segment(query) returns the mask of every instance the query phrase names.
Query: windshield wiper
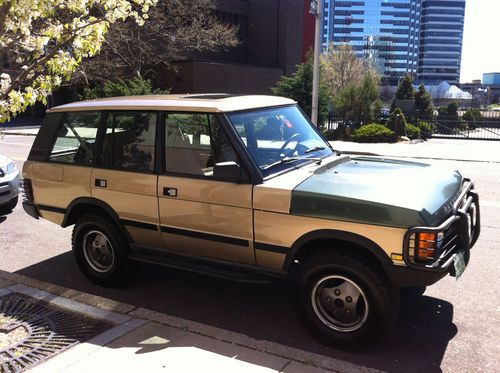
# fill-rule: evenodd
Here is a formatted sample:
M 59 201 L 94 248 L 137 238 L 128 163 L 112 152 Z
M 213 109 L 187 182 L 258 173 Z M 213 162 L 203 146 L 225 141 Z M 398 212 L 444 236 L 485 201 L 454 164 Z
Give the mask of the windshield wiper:
M 295 156 L 291 157 L 285 157 L 262 168 L 262 170 L 267 170 L 275 166 L 285 163 L 287 163 L 298 160 L 309 160 L 317 162 L 319 165 L 322 161 L 323 160 L 320 158 L 315 158 L 300 156 Z
M 304 152 L 305 154 L 313 152 L 325 150 L 325 147 L 323 146 L 314 146 L 316 147 L 312 147 L 308 149 Z

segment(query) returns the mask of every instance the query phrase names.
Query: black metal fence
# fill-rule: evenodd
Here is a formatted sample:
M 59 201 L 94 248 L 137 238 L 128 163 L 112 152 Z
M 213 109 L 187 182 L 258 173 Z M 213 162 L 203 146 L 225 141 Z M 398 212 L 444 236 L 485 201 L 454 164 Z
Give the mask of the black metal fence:
M 492 119 L 484 118 L 480 121 L 452 120 L 444 120 L 434 119 L 420 120 L 415 123 L 420 129 L 422 138 L 436 138 L 459 139 L 484 140 L 489 140 L 500 141 L 500 117 L 497 119 Z M 340 118 L 330 118 L 324 124 L 322 129 L 325 131 L 333 131 L 338 129 L 342 129 L 342 133 L 350 135 L 355 129 L 359 127 L 350 121 Z

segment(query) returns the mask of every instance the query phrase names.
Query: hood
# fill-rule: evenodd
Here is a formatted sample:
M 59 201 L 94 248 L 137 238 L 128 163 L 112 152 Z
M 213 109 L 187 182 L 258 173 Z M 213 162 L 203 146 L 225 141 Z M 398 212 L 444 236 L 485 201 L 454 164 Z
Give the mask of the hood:
M 433 226 L 441 222 L 449 213 L 461 187 L 463 178 L 459 172 L 421 163 L 365 157 L 360 157 L 314 174 L 295 188 L 292 193 L 291 214 L 297 215 L 396 227 Z

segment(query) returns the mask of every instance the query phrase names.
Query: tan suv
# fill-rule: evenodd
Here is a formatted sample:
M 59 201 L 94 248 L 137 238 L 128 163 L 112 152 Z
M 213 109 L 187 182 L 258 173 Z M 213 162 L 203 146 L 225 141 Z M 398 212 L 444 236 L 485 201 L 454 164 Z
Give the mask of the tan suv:
M 44 218 L 64 227 L 74 225 L 72 244 L 77 263 L 89 279 L 103 285 L 118 285 L 129 273 L 133 261 L 150 262 L 239 281 L 260 282 L 286 278 L 292 284 L 300 311 L 313 331 L 337 345 L 353 346 L 393 326 L 398 316 L 400 290 L 421 291 L 447 274 L 459 277 L 468 262 L 470 250 L 479 236 L 479 201 L 472 182 L 455 171 L 442 170 L 426 164 L 365 157 L 352 158 L 336 153 L 292 100 L 267 96 L 179 95 L 115 98 L 73 103 L 51 109 L 36 138 L 23 171 L 25 199 L 23 206 L 31 216 Z

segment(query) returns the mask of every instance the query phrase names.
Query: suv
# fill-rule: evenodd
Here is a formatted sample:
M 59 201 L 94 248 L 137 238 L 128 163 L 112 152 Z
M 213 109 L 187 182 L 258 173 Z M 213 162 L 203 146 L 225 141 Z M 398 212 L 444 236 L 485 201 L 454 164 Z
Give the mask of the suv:
M 20 173 L 13 160 L 4 155 L 0 154 L 0 214 L 5 211 L 13 210 L 16 206 L 18 201 L 19 188 L 20 184 Z
M 35 218 L 42 217 L 64 227 L 73 225 L 72 248 L 78 265 L 90 280 L 103 285 L 118 285 L 129 274 L 133 261 L 154 263 L 239 281 L 258 282 L 286 279 L 291 282 L 301 314 L 314 332 L 341 346 L 355 345 L 393 326 L 398 316 L 400 288 L 421 291 L 447 274 L 459 277 L 469 260 L 469 252 L 479 236 L 479 202 L 473 183 L 456 171 L 443 170 L 426 164 L 369 157 L 351 157 L 336 153 L 292 100 L 269 96 L 179 95 L 112 98 L 68 104 L 50 109 L 35 140 L 23 171 L 26 212 Z

